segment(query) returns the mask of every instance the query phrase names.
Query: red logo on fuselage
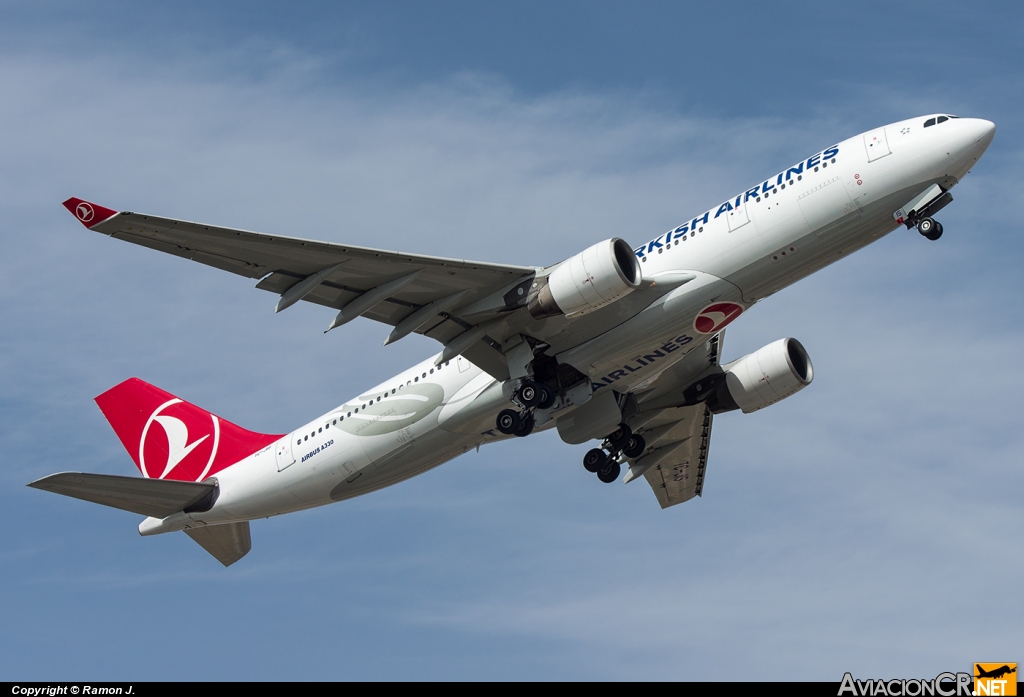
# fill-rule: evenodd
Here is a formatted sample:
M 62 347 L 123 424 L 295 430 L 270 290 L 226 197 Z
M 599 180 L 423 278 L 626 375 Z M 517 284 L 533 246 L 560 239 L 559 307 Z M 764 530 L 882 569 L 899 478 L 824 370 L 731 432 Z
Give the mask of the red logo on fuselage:
M 159 406 L 149 417 L 143 429 L 140 441 L 138 463 L 144 477 L 159 479 L 169 478 L 184 481 L 200 481 L 206 478 L 216 458 L 220 443 L 220 423 L 217 417 L 179 399 L 174 398 Z
M 694 331 L 704 334 L 711 334 L 719 331 L 741 315 L 744 310 L 742 306 L 732 302 L 721 302 L 710 305 L 700 312 L 693 322 Z

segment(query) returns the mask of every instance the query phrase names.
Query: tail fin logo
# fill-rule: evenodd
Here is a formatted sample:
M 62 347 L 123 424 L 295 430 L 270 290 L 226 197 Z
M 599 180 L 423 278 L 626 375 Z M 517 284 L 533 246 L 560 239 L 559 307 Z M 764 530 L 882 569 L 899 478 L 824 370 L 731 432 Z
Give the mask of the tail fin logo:
M 74 212 L 77 218 L 84 223 L 88 223 L 92 221 L 95 216 L 95 211 L 91 204 L 83 201 L 77 205 Z
M 176 397 L 162 404 L 150 415 L 144 426 L 139 444 L 138 463 L 144 477 L 163 479 L 174 473 L 172 479 L 199 481 L 205 479 L 214 464 L 220 445 L 220 425 L 218 417 L 204 412 Z M 175 471 L 180 465 L 181 471 Z

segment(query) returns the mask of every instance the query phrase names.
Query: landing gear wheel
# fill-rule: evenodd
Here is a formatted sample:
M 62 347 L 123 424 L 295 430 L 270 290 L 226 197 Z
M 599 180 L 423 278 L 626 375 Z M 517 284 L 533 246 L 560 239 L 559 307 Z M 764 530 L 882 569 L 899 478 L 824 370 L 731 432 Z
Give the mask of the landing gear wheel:
M 584 458 L 583 463 L 586 470 L 592 473 L 596 473 L 601 470 L 606 466 L 608 457 L 603 449 L 595 448 L 587 452 Z
M 541 384 L 538 389 L 540 396 L 537 406 L 540 409 L 545 409 L 550 408 L 554 403 L 556 398 L 556 394 L 553 390 Z
M 517 411 L 510 409 L 504 409 L 498 415 L 496 421 L 496 426 L 499 431 L 506 435 L 510 435 L 516 432 L 521 426 L 521 417 Z
M 615 481 L 619 476 L 621 469 L 620 463 L 612 461 L 603 468 L 597 473 L 599 480 L 605 483 L 610 483 Z
M 537 405 L 541 398 L 541 390 L 539 385 L 531 380 L 526 380 L 520 386 L 517 392 L 517 399 L 524 407 L 529 408 Z
M 919 233 L 928 239 L 933 241 L 938 239 L 942 234 L 942 226 L 936 221 L 929 217 L 925 217 L 918 221 L 917 226 Z
M 640 456 L 646 449 L 646 441 L 641 435 L 633 435 L 627 444 L 623 449 L 623 454 L 628 458 L 635 458 Z
M 623 449 L 629 442 L 632 436 L 632 432 L 630 428 L 627 424 L 624 423 L 619 425 L 619 428 L 607 437 L 612 449 L 617 451 Z
M 535 420 L 533 414 L 525 414 L 520 416 L 520 426 L 513 432 L 516 437 L 527 437 L 532 431 L 535 424 Z

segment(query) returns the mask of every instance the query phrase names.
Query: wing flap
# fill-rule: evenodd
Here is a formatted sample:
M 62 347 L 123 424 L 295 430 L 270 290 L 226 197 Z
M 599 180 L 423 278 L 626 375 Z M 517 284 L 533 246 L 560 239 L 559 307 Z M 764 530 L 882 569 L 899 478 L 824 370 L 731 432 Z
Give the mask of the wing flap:
M 30 483 L 30 487 L 156 518 L 164 518 L 198 503 L 208 496 L 213 495 L 217 488 L 216 483 L 200 483 L 87 473 L 65 472 L 51 475 Z
M 671 410 L 678 413 L 678 423 L 667 432 L 672 435 L 660 439 L 671 452 L 643 474 L 652 488 L 661 507 L 665 508 L 682 503 L 702 494 L 713 418 L 709 409 L 703 404 Z

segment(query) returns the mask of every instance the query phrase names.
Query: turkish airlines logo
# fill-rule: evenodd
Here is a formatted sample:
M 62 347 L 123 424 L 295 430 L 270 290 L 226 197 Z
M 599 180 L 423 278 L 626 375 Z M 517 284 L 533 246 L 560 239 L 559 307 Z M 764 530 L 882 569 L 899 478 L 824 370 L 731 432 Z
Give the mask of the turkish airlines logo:
M 75 209 L 75 215 L 81 222 L 86 223 L 91 222 L 95 216 L 95 212 L 93 206 L 86 202 L 80 202 Z
M 161 405 L 151 414 L 144 427 L 139 444 L 139 465 L 144 477 L 162 479 L 168 478 L 180 481 L 201 481 L 206 478 L 216 458 L 220 443 L 220 424 L 217 417 L 203 411 L 175 397 Z
M 704 334 L 711 334 L 719 331 L 741 315 L 744 310 L 742 306 L 732 302 L 719 302 L 711 305 L 702 310 L 694 320 L 693 327 L 695 331 Z

